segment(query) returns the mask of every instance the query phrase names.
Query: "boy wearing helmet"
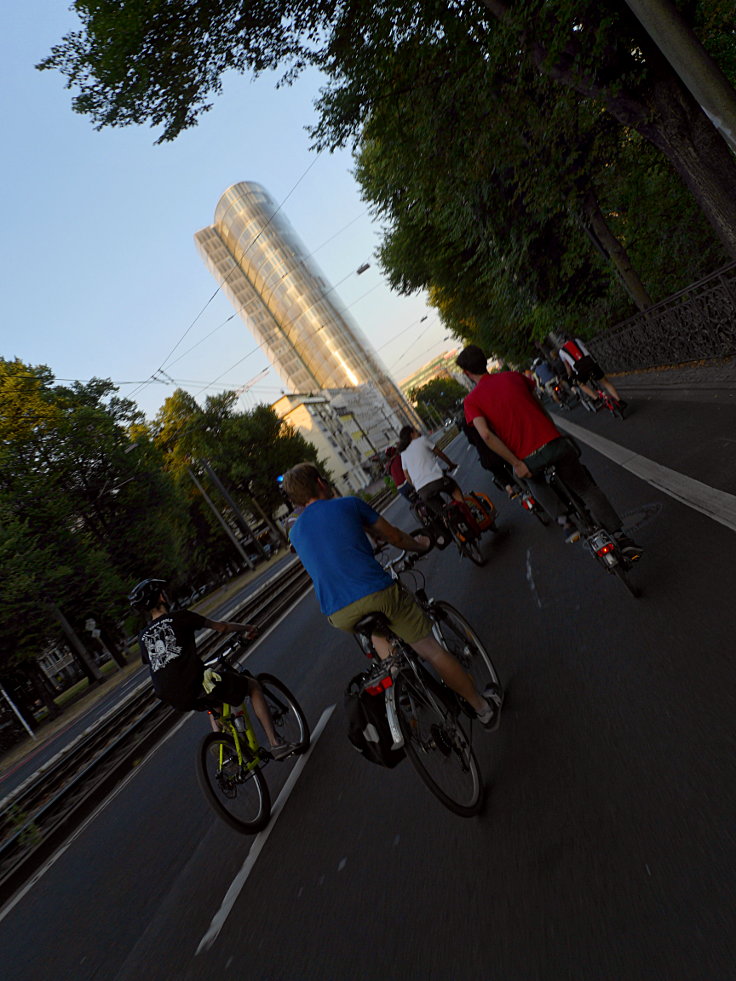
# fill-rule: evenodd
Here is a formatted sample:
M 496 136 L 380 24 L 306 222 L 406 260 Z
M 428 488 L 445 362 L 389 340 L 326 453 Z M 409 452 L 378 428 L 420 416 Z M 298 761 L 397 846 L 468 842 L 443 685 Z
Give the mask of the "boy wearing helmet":
M 238 706 L 250 695 L 254 711 L 269 741 L 271 754 L 274 759 L 283 759 L 293 751 L 293 745 L 285 743 L 276 735 L 268 708 L 257 680 L 247 674 L 218 667 L 214 686 L 204 691 L 205 668 L 196 648 L 196 631 L 206 628 L 222 633 L 243 632 L 251 639 L 258 631 L 254 625 L 225 621 L 213 621 L 191 610 L 170 611 L 164 580 L 146 578 L 134 588 L 128 598 L 132 608 L 149 613 L 150 621 L 138 635 L 142 662 L 148 666 L 154 690 L 160 699 L 180 711 L 218 706 L 225 702 Z

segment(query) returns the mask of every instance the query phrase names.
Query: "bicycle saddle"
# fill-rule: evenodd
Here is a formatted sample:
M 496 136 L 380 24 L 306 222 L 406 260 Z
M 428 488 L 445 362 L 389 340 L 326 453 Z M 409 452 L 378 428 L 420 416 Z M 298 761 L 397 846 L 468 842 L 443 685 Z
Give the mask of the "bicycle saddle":
M 365 615 L 353 627 L 354 632 L 363 636 L 369 638 L 374 634 L 381 636 L 385 636 L 390 629 L 390 625 L 388 619 L 383 613 L 377 612 Z

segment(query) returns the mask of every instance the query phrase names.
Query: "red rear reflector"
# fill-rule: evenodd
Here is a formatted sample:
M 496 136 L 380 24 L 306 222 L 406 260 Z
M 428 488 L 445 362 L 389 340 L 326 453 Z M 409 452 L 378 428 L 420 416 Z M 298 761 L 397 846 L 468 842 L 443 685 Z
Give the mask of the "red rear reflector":
M 393 685 L 393 678 L 389 675 L 382 679 L 374 685 L 366 687 L 365 691 L 371 695 L 378 695 Z
M 609 543 L 596 550 L 596 554 L 599 556 L 602 556 L 611 552 L 615 549 L 613 543 Z

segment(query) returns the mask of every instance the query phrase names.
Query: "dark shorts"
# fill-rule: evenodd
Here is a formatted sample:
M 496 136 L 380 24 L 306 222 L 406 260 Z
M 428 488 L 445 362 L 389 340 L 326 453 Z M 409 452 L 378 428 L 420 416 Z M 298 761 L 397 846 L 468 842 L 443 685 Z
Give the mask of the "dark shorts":
M 577 361 L 573 367 L 574 374 L 578 381 L 585 383 L 590 379 L 599 380 L 604 377 L 604 373 L 595 360 L 590 356 L 585 356 Z
M 250 692 L 252 675 L 246 672 L 241 672 L 229 667 L 219 667 L 215 669 L 221 678 L 209 693 L 202 692 L 198 697 L 195 708 L 201 711 L 212 707 L 219 708 L 224 702 L 237 707 L 243 703 Z
M 450 477 L 446 475 L 429 483 L 420 488 L 418 492 L 423 501 L 428 502 L 434 497 L 442 492 L 451 495 L 458 487 L 457 483 Z

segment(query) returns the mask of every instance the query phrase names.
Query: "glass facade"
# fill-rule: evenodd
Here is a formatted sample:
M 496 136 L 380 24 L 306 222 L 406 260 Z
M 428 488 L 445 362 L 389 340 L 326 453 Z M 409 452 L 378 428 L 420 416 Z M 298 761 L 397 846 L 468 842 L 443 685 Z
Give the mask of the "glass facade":
M 231 186 L 222 196 L 216 208 L 214 225 L 195 233 L 195 242 L 204 260 L 288 387 L 295 392 L 308 393 L 316 390 L 346 388 L 371 383 L 383 397 L 401 424 L 417 422 L 415 415 L 328 283 L 289 223 L 267 191 L 257 183 L 243 182 Z

